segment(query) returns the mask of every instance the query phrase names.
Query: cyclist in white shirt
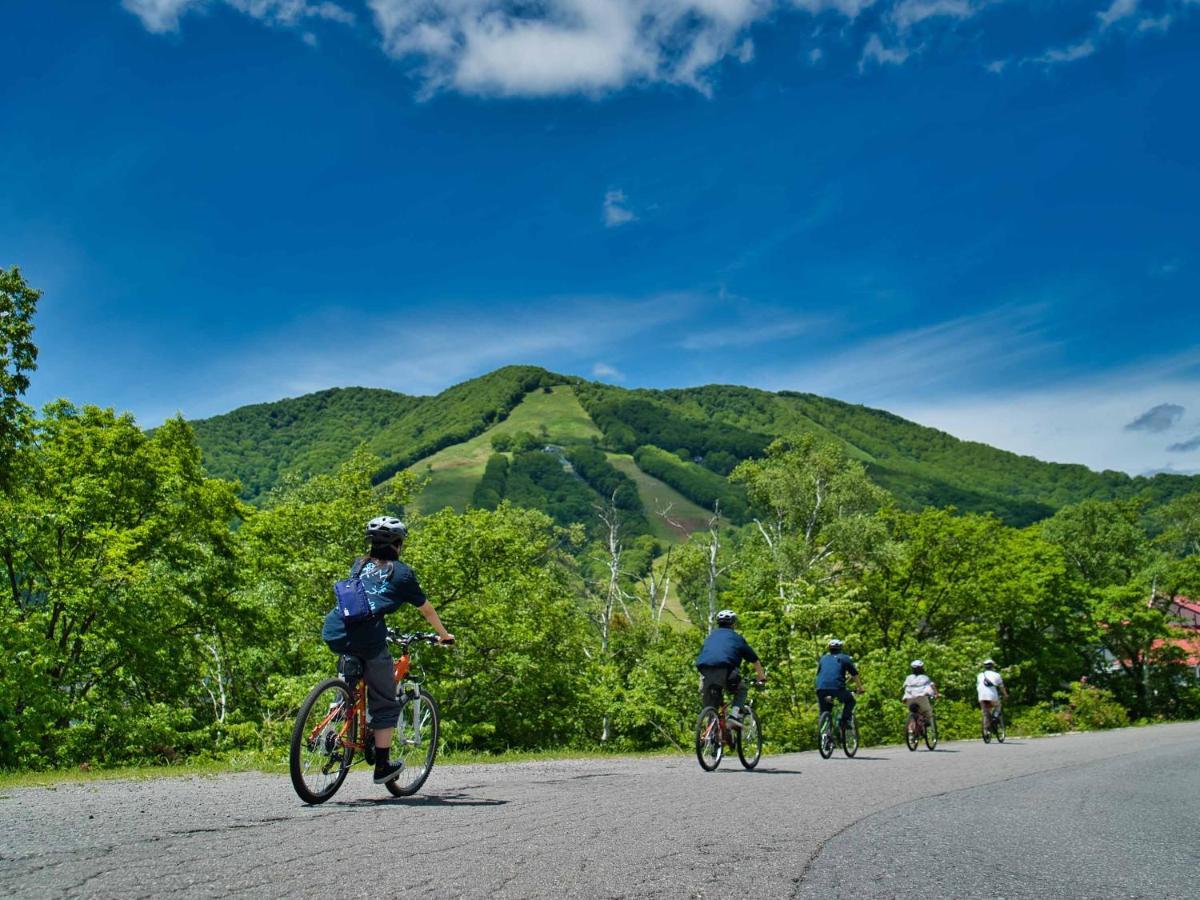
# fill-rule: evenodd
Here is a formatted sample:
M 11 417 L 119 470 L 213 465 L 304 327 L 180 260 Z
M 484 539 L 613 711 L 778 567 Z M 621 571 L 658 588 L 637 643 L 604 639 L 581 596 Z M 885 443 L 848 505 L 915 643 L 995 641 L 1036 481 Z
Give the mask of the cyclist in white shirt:
M 993 709 L 1000 710 L 1002 693 L 1004 701 L 1008 700 L 1008 694 L 1001 675 L 995 669 L 995 663 L 992 659 L 988 659 L 983 662 L 984 670 L 977 675 L 977 694 L 982 713 L 982 727 L 985 732 L 989 730 L 991 713 Z
M 911 674 L 905 679 L 903 701 L 910 709 L 915 705 L 923 717 L 927 726 L 932 720 L 932 709 L 931 700 L 938 696 L 936 685 L 924 671 L 924 663 L 920 659 L 911 661 Z

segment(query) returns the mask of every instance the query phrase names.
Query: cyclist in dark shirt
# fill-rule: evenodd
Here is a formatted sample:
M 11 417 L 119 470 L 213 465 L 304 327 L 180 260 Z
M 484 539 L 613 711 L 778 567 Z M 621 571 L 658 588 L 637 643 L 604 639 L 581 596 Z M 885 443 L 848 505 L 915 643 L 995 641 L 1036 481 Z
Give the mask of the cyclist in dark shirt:
M 362 660 L 367 693 L 368 721 L 374 732 L 375 754 L 374 783 L 383 784 L 395 779 L 403 769 L 403 762 L 390 763 L 390 746 L 400 710 L 394 672 L 394 662 L 387 645 L 387 627 L 384 617 L 406 605 L 415 607 L 439 635 L 442 643 L 453 643 L 455 637 L 444 628 L 432 603 L 427 600 L 411 568 L 398 560 L 408 529 L 400 519 L 382 515 L 367 522 L 366 536 L 371 545 L 367 556 L 355 559 L 350 575 L 360 577 L 375 614 L 363 621 L 346 624 L 337 605 L 324 618 L 322 637 L 333 652 L 355 656 Z
M 834 697 L 842 701 L 841 727 L 845 728 L 848 724 L 856 702 L 854 695 L 846 687 L 846 675 L 853 676 L 857 694 L 863 691 L 858 671 L 851 658 L 843 652 L 843 642 L 837 639 L 831 639 L 828 644 L 826 653 L 820 658 L 816 679 L 816 692 L 821 713 L 831 712 Z
M 711 691 L 719 697 L 722 691 L 727 690 L 734 694 L 734 703 L 728 714 L 731 725 L 739 727 L 747 696 L 747 688 L 741 679 L 740 668 L 742 661 L 751 662 L 755 669 L 757 682 L 761 685 L 766 680 L 766 672 L 758 656 L 742 636 L 733 629 L 738 620 L 733 610 L 725 609 L 717 614 L 716 621 L 718 626 L 705 640 L 695 664 L 701 675 L 701 696 L 707 703 Z

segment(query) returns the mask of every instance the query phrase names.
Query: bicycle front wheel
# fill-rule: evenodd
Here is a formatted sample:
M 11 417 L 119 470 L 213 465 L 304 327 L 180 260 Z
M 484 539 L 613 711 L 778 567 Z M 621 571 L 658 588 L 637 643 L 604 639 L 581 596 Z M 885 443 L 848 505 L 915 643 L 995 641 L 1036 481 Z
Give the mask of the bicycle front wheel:
M 995 724 L 995 732 L 998 743 L 1004 743 L 1006 736 L 1006 730 L 1004 722 L 1003 712 L 996 717 Z
M 842 737 L 842 743 L 844 752 L 847 757 L 854 757 L 859 747 L 859 740 L 855 721 L 852 716 L 843 730 Z
M 348 686 L 340 679 L 331 679 L 316 685 L 302 704 L 295 723 L 290 744 L 289 765 L 291 780 L 297 795 L 308 804 L 320 804 L 332 797 L 344 781 L 353 758 L 353 750 L 348 744 L 356 737 L 357 721 L 353 711 L 353 702 Z
M 746 769 L 753 769 L 761 759 L 763 742 L 760 723 L 753 709 L 747 709 L 743 716 L 742 727 L 738 732 L 736 740 L 739 759 Z
M 935 749 L 938 743 L 938 738 L 937 725 L 935 716 L 931 714 L 930 718 L 924 733 L 924 740 L 927 747 L 931 751 Z
M 818 730 L 818 750 L 822 758 L 829 759 L 833 754 L 835 742 L 834 738 L 832 718 L 828 712 L 820 714 Z
M 723 757 L 724 752 L 721 731 L 720 719 L 717 710 L 710 706 L 703 709 L 697 721 L 696 732 L 696 754 L 700 765 L 706 771 L 713 771 L 718 767 Z
M 396 779 L 386 784 L 388 791 L 398 797 L 409 796 L 417 792 L 429 777 L 437 753 L 440 734 L 439 710 L 434 698 L 422 687 L 417 693 L 407 692 L 400 698 L 401 705 L 400 716 L 393 738 L 391 757 L 392 761 L 404 761 L 405 767 Z
M 916 718 L 914 714 L 909 715 L 907 722 L 905 737 L 907 747 L 911 751 L 916 751 L 919 742 L 918 727 Z

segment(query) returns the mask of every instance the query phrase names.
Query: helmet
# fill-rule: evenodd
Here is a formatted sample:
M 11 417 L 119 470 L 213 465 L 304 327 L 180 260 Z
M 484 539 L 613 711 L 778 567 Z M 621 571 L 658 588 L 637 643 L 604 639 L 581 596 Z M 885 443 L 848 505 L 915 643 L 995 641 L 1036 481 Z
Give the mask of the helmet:
M 995 667 L 995 662 L 991 658 L 984 660 L 983 665 L 985 669 L 990 669 Z
M 407 538 L 407 528 L 403 521 L 398 518 L 390 516 L 379 516 L 370 520 L 365 527 L 365 537 L 373 544 L 392 544 Z
M 920 670 L 924 668 L 924 662 L 919 659 L 911 661 L 910 667 L 914 670 Z
M 716 614 L 716 621 L 719 626 L 727 627 L 736 625 L 738 618 L 736 613 L 730 609 L 723 609 Z
M 843 649 L 843 642 L 839 639 L 834 638 L 828 641 L 827 649 L 831 651 L 837 651 Z

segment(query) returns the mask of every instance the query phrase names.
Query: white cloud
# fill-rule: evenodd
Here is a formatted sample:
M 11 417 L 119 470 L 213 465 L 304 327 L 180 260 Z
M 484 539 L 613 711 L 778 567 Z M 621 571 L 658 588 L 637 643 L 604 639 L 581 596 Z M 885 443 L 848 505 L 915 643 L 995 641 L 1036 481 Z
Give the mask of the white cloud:
M 604 224 L 609 228 L 615 227 L 635 221 L 638 217 L 628 208 L 626 194 L 620 189 L 611 189 L 606 192 L 602 208 Z
M 591 372 L 593 376 L 599 378 L 619 381 L 624 380 L 625 376 L 621 371 L 612 366 L 602 362 L 597 362 L 592 368 Z
M 1140 0 L 1114 0 L 1107 8 L 1097 14 L 1101 29 L 1106 29 L 1120 21 L 1134 15 L 1138 10 Z
M 1092 38 L 1086 38 L 1074 44 L 1061 48 L 1052 48 L 1032 61 L 1048 64 L 1057 64 L 1074 62 L 1088 57 L 1096 52 L 1097 47 Z
M 442 91 L 499 97 L 599 96 L 634 85 L 677 84 L 710 94 L 721 64 L 751 64 L 756 53 L 751 30 L 768 27 L 785 14 L 812 16 L 817 21 L 813 36 L 827 45 L 810 48 L 806 57 L 810 65 L 821 60 L 830 48 L 864 40 L 857 67 L 903 65 L 919 50 L 908 43 L 912 34 L 934 37 L 934 29 L 950 29 L 990 8 L 998 18 L 1005 6 L 997 0 L 335 0 L 120 0 L 152 33 L 176 32 L 188 14 L 223 6 L 272 25 L 299 27 L 320 20 L 349 24 L 356 18 L 350 7 L 365 9 L 377 32 L 383 52 L 406 63 L 421 81 L 420 93 L 427 96 Z M 1106 42 L 1124 36 L 1164 32 L 1179 18 L 1200 8 L 1198 0 L 1156 0 L 1152 15 L 1139 0 L 1105 0 L 1091 29 L 1066 45 L 1014 58 L 1045 65 L 1069 63 L 1092 55 Z
M 178 31 L 180 18 L 189 12 L 198 11 L 219 2 L 249 16 L 272 24 L 291 25 L 307 19 L 317 19 L 349 24 L 356 20 L 352 12 L 329 0 L 212 0 L 127 0 L 122 0 L 122 6 L 140 18 L 147 30 L 156 33 Z
M 888 16 L 889 20 L 901 31 L 906 31 L 918 24 L 934 18 L 947 18 L 959 20 L 970 18 L 978 11 L 978 6 L 968 0 L 902 0 L 893 7 Z
M 1173 21 L 1173 16 L 1169 14 L 1164 14 L 1157 17 L 1145 17 L 1140 20 L 1137 25 L 1137 30 L 1142 33 L 1151 32 L 1165 33 L 1170 27 Z
M 864 71 L 868 63 L 874 63 L 878 65 L 900 65 L 908 59 L 910 52 L 907 47 L 900 45 L 893 47 L 888 47 L 884 45 L 878 34 L 872 34 L 864 47 L 858 65 L 860 73 Z

